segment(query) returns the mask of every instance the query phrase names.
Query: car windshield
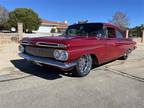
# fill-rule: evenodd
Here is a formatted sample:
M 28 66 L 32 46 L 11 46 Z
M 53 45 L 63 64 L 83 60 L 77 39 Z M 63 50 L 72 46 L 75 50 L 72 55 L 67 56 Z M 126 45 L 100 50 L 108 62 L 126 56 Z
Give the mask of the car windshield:
M 93 36 L 104 35 L 103 26 L 102 24 L 98 23 L 91 23 L 87 24 L 78 24 L 69 26 L 65 33 L 66 36 Z

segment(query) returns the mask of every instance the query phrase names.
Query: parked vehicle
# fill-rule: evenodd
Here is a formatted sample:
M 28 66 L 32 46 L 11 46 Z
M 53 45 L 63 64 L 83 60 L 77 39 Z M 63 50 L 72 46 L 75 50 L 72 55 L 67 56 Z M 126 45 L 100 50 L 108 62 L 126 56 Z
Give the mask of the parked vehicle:
M 48 37 L 26 38 L 23 39 L 19 47 L 20 52 L 19 55 L 20 56 L 25 59 L 29 61 L 31 61 L 37 64 L 54 66 L 60 68 L 64 70 L 74 69 L 73 73 L 81 77 L 86 76 L 90 71 L 92 67 L 92 65 L 99 65 L 107 62 L 113 60 L 121 58 L 122 59 L 126 60 L 130 52 L 135 49 L 136 42 L 132 41 L 132 39 L 126 39 L 124 33 L 121 29 L 114 25 L 106 23 L 87 23 L 83 24 L 77 24 L 69 26 L 63 36 L 59 36 L 53 37 L 55 36 Z

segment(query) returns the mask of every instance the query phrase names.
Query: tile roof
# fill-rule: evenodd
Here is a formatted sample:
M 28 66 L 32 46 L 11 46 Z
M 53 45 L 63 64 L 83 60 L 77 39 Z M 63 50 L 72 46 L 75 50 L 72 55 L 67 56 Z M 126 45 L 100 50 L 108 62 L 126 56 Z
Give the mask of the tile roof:
M 45 20 L 41 20 L 41 25 L 52 25 L 57 27 L 58 28 L 67 28 L 68 26 L 68 24 L 64 22 L 60 22 L 52 21 Z

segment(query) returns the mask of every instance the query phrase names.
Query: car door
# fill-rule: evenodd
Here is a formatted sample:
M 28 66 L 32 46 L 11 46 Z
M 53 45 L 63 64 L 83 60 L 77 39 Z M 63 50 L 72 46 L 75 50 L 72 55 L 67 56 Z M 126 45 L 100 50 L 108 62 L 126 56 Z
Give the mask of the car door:
M 116 33 L 115 28 L 111 27 L 106 27 L 107 31 L 107 35 L 106 42 L 107 46 L 106 47 L 106 56 L 107 54 L 106 58 L 107 56 L 107 61 L 113 60 L 117 58 L 119 51 L 117 48 L 118 48 L 117 45 L 118 41 L 116 37 Z
M 96 52 L 96 56 L 97 55 L 99 59 L 99 63 L 101 64 L 106 62 L 107 55 L 106 51 L 107 53 L 106 48 L 107 50 L 106 46 L 107 48 L 106 40 L 107 42 L 106 37 L 107 37 L 106 34 L 106 29 L 104 28 L 100 29 L 102 30 L 97 31 L 97 36 L 96 34 L 97 38 L 95 43 L 98 44 L 95 46 L 97 46 L 96 50 L 97 48 Z
M 90 34 L 89 37 L 91 44 L 94 43 L 93 46 L 93 50 L 90 50 L 97 56 L 99 63 L 100 64 L 101 64 L 105 62 L 106 60 L 106 45 L 107 47 L 106 42 L 106 30 L 102 27 L 98 28 L 94 27 L 95 28 L 88 28 L 92 31 L 88 34 Z
M 116 29 L 116 39 L 117 37 L 116 45 L 115 45 L 117 49 L 117 57 L 121 57 L 125 52 L 126 40 L 125 42 L 124 35 L 120 30 Z

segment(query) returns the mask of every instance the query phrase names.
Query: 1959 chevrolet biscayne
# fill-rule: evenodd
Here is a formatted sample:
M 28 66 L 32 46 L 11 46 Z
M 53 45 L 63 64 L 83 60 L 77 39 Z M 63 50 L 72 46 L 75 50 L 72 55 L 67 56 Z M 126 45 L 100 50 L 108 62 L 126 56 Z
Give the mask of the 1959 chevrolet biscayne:
M 20 52 L 19 55 L 20 56 L 25 59 L 29 61 L 31 61 L 37 64 L 54 66 L 66 71 L 67 70 L 74 69 L 73 73 L 78 76 L 82 77 L 87 75 L 90 72 L 92 65 L 97 65 L 105 63 L 109 61 L 121 58 L 121 59 L 126 60 L 128 56 L 129 53 L 134 49 L 135 49 L 136 42 L 135 42 L 130 39 L 126 39 L 124 33 L 121 29 L 114 25 L 106 23 L 86 23 L 84 24 L 76 24 L 69 26 L 63 36 L 40 37 L 34 38 L 23 38 L 19 47 Z

